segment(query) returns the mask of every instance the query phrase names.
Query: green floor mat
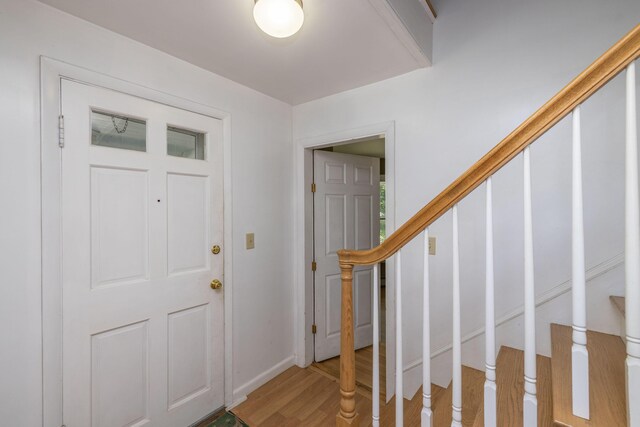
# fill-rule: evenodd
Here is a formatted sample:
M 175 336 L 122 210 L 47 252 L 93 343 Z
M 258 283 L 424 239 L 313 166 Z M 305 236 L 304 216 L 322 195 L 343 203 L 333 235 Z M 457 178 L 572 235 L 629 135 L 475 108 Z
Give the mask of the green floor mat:
M 208 425 L 207 427 L 247 427 L 249 426 L 234 415 L 234 414 L 229 412 L 225 412 L 225 413 Z

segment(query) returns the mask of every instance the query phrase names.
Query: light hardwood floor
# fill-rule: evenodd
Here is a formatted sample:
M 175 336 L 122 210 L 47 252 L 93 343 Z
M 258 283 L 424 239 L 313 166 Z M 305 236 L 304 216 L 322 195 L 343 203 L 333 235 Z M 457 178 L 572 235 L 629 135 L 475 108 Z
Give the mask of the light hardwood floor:
M 292 367 L 248 396 L 247 400 L 231 411 L 252 427 L 257 426 L 265 427 L 274 426 L 284 427 L 303 426 L 334 426 L 336 414 L 338 413 L 340 396 L 338 382 L 327 374 L 312 368 Z M 420 388 L 412 400 L 404 400 L 405 426 L 419 426 L 422 403 L 422 392 Z M 361 426 L 371 426 L 371 399 L 366 390 L 360 389 L 356 396 L 356 407 L 361 419 Z M 386 406 L 381 400 L 381 425 L 393 425 L 395 414 L 395 399 L 391 400 Z M 432 398 L 435 402 L 444 389 L 434 385 L 432 389 Z
M 524 355 L 523 351 L 504 346 L 500 350 L 497 360 L 497 426 L 521 427 L 523 423 L 524 367 Z M 536 362 L 537 371 L 538 423 L 539 427 L 553 427 L 551 384 L 551 359 L 538 354 Z M 484 427 L 484 418 L 483 399 L 481 395 L 474 427 Z
M 588 331 L 588 345 L 590 360 L 591 421 L 581 420 L 571 414 L 571 327 L 552 324 L 552 358 L 537 355 L 538 426 L 545 427 L 557 425 L 617 427 L 625 425 L 626 406 L 624 364 L 625 348 L 621 339 L 616 336 Z M 313 365 L 306 369 L 292 367 L 248 396 L 248 400 L 231 411 L 252 426 L 334 426 L 340 398 L 338 377 L 335 373 L 339 367 L 336 359 L 324 364 Z M 497 359 L 497 400 L 498 426 L 522 427 L 522 398 L 524 391 L 524 352 L 503 345 Z M 484 373 L 464 366 L 462 372 L 463 427 L 483 427 L 483 393 Z M 371 426 L 371 349 L 358 351 L 357 364 L 360 376 L 355 399 L 362 426 Z M 438 427 L 448 426 L 451 422 L 451 385 L 446 389 L 433 385 L 432 390 L 433 426 Z M 412 399 L 404 401 L 404 426 L 419 426 L 423 392 L 419 390 Z M 386 404 L 380 395 L 381 425 L 395 425 L 395 399 Z
M 482 399 L 483 387 L 485 376 L 484 372 L 464 366 L 462 368 L 462 423 L 463 427 L 469 427 L 473 426 L 478 408 L 482 405 Z M 451 426 L 452 416 L 452 385 L 451 382 L 449 386 L 436 401 L 432 400 L 433 414 L 433 426 Z
M 585 420 L 572 415 L 571 361 L 572 331 L 571 327 L 555 324 L 551 324 L 552 344 L 552 358 L 553 410 L 554 420 L 560 425 L 579 427 L 594 426 L 626 426 L 625 363 L 626 349 L 622 340 L 617 336 L 590 331 L 587 332 L 587 346 L 589 355 L 590 409 L 590 420 Z
M 373 348 L 370 346 L 356 351 L 356 385 L 370 392 L 372 391 L 372 382 L 373 374 L 372 370 L 373 356 Z M 312 366 L 326 373 L 337 380 L 340 373 L 340 364 L 339 357 L 335 357 L 321 362 L 314 362 Z M 380 371 L 380 394 L 384 399 L 386 387 L 386 348 L 384 344 L 381 344 L 379 361 Z

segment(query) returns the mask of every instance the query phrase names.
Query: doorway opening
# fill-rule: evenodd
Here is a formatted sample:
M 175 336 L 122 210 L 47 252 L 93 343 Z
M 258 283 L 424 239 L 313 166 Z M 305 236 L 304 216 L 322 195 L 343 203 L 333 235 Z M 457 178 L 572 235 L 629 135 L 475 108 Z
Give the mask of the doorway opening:
M 386 237 L 385 135 L 375 135 L 313 150 L 313 256 L 315 269 L 313 273 L 314 339 L 314 368 L 337 379 L 340 374 L 339 354 L 341 285 L 336 249 L 348 248 L 360 250 L 378 246 Z M 354 319 L 356 354 L 356 384 L 360 390 L 370 393 L 372 389 L 373 337 L 372 323 L 373 315 L 373 266 L 363 266 L 354 268 Z M 383 400 L 386 393 L 386 268 L 384 261 L 380 266 L 379 295 L 380 366 L 380 390 Z

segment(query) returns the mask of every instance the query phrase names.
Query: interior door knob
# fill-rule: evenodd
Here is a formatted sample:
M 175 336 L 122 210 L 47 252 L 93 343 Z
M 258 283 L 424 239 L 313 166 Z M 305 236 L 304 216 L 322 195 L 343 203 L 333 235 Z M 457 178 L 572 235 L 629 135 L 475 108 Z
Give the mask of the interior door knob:
M 222 284 L 218 279 L 213 279 L 210 285 L 212 289 L 217 290 L 222 289 L 223 285 Z

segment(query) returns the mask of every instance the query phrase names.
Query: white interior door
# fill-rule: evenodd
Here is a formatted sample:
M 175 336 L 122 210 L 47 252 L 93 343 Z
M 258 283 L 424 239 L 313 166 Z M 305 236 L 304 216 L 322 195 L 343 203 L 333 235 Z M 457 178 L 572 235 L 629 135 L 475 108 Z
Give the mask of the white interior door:
M 223 405 L 224 376 L 223 295 L 209 286 L 213 278 L 222 281 L 223 253 L 213 255 L 212 245 L 222 246 L 223 228 L 222 128 L 219 120 L 113 91 L 68 81 L 62 81 L 62 110 L 65 120 L 65 144 L 61 150 L 62 172 L 63 400 L 64 422 L 67 427 L 187 426 Z
M 315 343 L 315 360 L 319 361 L 336 356 L 340 353 L 341 292 L 341 277 L 337 254 L 339 249 L 368 249 L 379 245 L 380 167 L 380 159 L 376 158 L 323 151 L 314 151 L 314 181 L 316 185 L 316 191 L 314 195 L 314 247 L 316 266 L 314 281 L 315 322 L 316 326 Z M 353 270 L 355 345 L 356 349 L 372 345 L 372 300 L 373 266 L 359 266 Z

